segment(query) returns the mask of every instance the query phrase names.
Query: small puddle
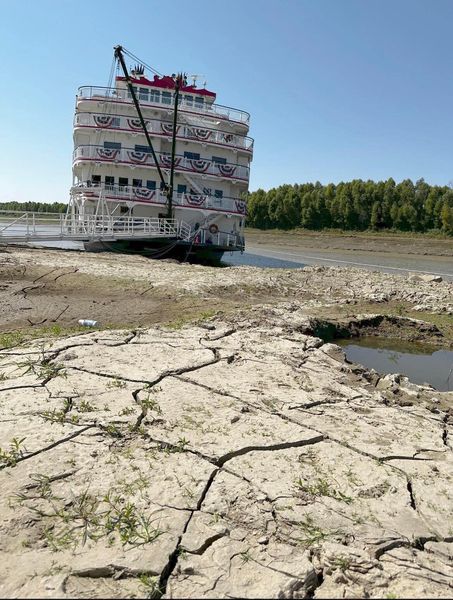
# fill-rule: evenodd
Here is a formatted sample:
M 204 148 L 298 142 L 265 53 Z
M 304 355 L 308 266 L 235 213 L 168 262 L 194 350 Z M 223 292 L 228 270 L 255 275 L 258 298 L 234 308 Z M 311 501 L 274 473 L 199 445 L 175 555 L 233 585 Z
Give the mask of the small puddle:
M 435 350 L 427 345 L 396 340 L 390 338 L 368 337 L 353 339 L 347 339 L 335 340 L 334 342 L 342 347 L 348 360 L 373 369 L 382 374 L 399 373 L 408 377 L 411 382 L 418 384 L 429 384 L 439 391 L 448 391 L 453 390 L 453 351 L 445 350 Z

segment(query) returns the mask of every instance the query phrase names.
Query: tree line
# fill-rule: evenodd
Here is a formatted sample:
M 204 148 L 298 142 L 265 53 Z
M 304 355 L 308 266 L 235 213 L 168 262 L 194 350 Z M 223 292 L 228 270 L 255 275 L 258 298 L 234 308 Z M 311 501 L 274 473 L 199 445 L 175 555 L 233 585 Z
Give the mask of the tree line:
M 35 212 L 56 213 L 65 213 L 68 205 L 65 203 L 53 202 L 55 203 L 33 202 L 35 201 L 23 202 L 12 201 L 10 202 L 6 202 L 0 203 L 0 210 L 9 211 L 31 211 Z
M 264 229 L 278 228 L 283 229 L 302 228 L 318 230 L 329 228 L 348 230 L 391 230 L 421 232 L 435 231 L 453 235 L 453 189 L 447 186 L 428 185 L 422 178 L 415 183 L 408 179 L 396 184 L 392 178 L 380 182 L 357 180 L 325 185 L 308 183 L 282 186 L 265 191 L 261 189 L 248 194 L 248 226 Z

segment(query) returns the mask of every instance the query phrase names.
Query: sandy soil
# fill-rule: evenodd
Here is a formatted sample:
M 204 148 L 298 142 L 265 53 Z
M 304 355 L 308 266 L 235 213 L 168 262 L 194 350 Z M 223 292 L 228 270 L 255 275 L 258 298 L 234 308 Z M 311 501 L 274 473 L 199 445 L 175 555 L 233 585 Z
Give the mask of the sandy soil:
M 288 249 L 313 250 L 337 250 L 360 251 L 397 254 L 446 257 L 453 256 L 453 238 L 445 238 L 429 237 L 425 235 L 409 235 L 384 233 L 380 234 L 366 233 L 343 234 L 339 233 L 304 231 L 281 231 L 275 230 L 265 231 L 253 229 L 247 229 L 246 236 L 247 244 L 252 246 L 275 247 Z
M 447 340 L 451 338 L 453 303 L 453 283 L 443 281 L 439 283 L 354 269 L 315 267 L 294 270 L 245 267 L 218 268 L 151 260 L 143 257 L 103 253 L 95 254 L 57 250 L 15 249 L 0 253 L 0 332 L 32 331 L 55 327 L 75 328 L 79 319 L 95 319 L 101 327 L 137 327 L 159 323 L 184 322 L 218 313 L 223 314 L 265 303 L 277 304 L 289 300 L 303 301 L 307 315 L 339 318 L 353 316 L 361 312 L 403 315 L 422 318 L 429 314 L 432 321 L 444 328 Z

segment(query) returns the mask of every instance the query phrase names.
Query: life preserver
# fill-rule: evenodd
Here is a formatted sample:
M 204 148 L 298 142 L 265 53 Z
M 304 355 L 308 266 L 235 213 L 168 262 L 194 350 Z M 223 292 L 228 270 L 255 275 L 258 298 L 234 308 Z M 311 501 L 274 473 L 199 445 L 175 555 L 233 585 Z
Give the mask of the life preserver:
M 218 233 L 219 229 L 217 225 L 215 224 L 211 224 L 209 227 L 209 232 L 214 235 L 214 234 Z

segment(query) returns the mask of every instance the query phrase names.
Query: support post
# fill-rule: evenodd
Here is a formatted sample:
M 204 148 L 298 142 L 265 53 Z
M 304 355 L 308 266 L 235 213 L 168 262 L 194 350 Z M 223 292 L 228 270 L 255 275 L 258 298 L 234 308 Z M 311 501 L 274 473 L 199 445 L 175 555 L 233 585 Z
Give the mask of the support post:
M 173 121 L 172 140 L 171 163 L 170 177 L 169 188 L 167 192 L 167 198 L 168 202 L 167 207 L 167 219 L 173 219 L 173 203 L 174 181 L 175 154 L 176 148 L 177 119 L 180 91 L 181 86 L 185 85 L 187 76 L 183 73 L 179 73 L 173 77 L 175 84 L 174 104 Z

